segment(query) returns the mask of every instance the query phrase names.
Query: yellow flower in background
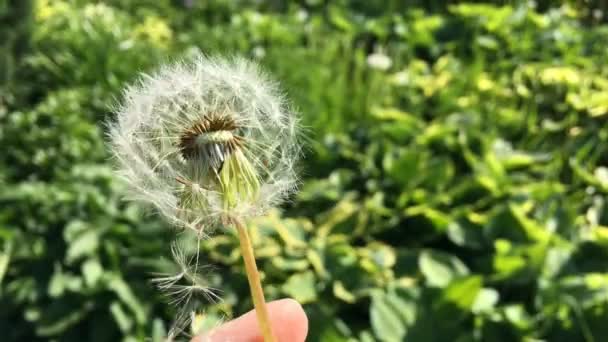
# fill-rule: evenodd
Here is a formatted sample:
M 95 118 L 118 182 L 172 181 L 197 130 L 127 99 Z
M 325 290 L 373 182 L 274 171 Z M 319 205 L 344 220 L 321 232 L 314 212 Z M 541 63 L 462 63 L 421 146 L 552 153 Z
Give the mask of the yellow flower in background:
M 569 67 L 550 67 L 541 71 L 540 75 L 540 79 L 543 84 L 559 84 L 574 85 L 578 84 L 581 80 L 580 74 L 576 69 Z
M 477 81 L 477 88 L 481 91 L 487 91 L 492 90 L 495 86 L 495 82 L 485 73 L 481 73 L 478 78 Z
M 70 9 L 70 4 L 64 1 L 56 0 L 39 0 L 35 2 L 34 11 L 34 16 L 36 21 L 43 21 L 51 17 L 65 12 Z
M 167 23 L 161 18 L 157 16 L 147 16 L 143 22 L 135 27 L 134 32 L 134 37 L 137 39 L 141 39 L 146 40 L 151 42 L 155 45 L 161 47 L 166 47 L 169 43 L 173 36 L 173 32 Z

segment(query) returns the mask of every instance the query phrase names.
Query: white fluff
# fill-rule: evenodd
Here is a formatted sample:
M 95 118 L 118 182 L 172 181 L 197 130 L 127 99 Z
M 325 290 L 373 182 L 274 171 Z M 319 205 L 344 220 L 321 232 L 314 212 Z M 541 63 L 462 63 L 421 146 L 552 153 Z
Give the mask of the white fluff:
M 294 165 L 300 154 L 298 142 L 298 120 L 295 113 L 288 107 L 276 85 L 251 62 L 237 58 L 227 60 L 198 56 L 192 59 L 165 66 L 151 75 L 144 75 L 124 91 L 123 101 L 116 111 L 116 120 L 108 125 L 111 148 L 117 162 L 117 171 L 128 185 L 131 199 L 151 204 L 175 226 L 194 230 L 200 234 L 220 223 L 264 214 L 268 209 L 279 204 L 295 189 L 297 181 Z M 183 133 L 206 118 L 236 122 L 238 129 L 231 133 L 219 134 L 199 139 L 202 145 L 216 139 L 224 139 L 233 133 L 243 138 L 243 147 L 230 154 L 218 148 L 219 145 L 206 145 L 196 158 L 185 158 L 179 145 Z M 232 182 L 218 187 L 218 165 L 233 167 L 223 174 L 223 182 Z M 251 179 L 239 173 L 243 165 L 252 166 Z M 227 163 L 227 157 L 233 157 L 231 164 Z M 230 194 L 225 193 L 226 188 L 232 189 Z

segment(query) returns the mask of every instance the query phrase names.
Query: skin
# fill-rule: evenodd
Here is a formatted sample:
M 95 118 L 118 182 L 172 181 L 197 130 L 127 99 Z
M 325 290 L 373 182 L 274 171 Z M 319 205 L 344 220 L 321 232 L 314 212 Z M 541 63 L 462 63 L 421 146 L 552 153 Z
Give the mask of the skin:
M 276 337 L 278 342 L 304 342 L 308 331 L 308 320 L 302 307 L 298 302 L 292 299 L 283 299 L 268 303 L 267 306 L 273 331 Z M 255 312 L 253 310 L 241 316 L 216 328 L 208 334 L 197 336 L 190 341 L 193 342 L 263 342 Z

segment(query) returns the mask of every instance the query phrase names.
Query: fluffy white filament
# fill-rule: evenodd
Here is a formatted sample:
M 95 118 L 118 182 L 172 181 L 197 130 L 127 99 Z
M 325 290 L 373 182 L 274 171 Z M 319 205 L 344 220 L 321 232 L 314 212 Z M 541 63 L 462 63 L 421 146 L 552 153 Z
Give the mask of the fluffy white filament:
M 252 63 L 238 58 L 227 60 L 198 56 L 191 60 L 166 66 L 151 75 L 145 75 L 125 90 L 122 104 L 116 110 L 117 118 L 110 126 L 109 134 L 112 150 L 118 165 L 118 172 L 127 182 L 131 199 L 151 204 L 175 226 L 192 229 L 203 235 L 206 229 L 233 218 L 243 219 L 263 214 L 270 208 L 277 205 L 296 187 L 294 164 L 299 154 L 297 141 L 298 122 L 295 114 L 288 108 L 275 84 Z M 192 144 L 195 153 L 188 157 L 180 145 L 187 131 L 206 120 L 216 123 L 229 123 L 236 128 L 221 129 L 196 136 Z M 227 142 L 239 138 L 237 149 L 231 149 Z

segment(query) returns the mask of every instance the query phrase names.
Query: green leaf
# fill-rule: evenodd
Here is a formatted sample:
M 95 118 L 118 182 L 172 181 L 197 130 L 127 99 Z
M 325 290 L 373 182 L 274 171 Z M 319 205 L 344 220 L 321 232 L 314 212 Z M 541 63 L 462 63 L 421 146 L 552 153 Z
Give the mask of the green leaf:
M 94 230 L 89 230 L 83 232 L 76 237 L 69 245 L 68 249 L 66 253 L 66 261 L 68 264 L 73 262 L 85 256 L 93 255 L 97 249 L 99 244 L 99 232 Z
M 532 219 L 527 216 L 522 206 L 511 203 L 509 206 L 510 211 L 515 219 L 519 223 L 530 240 L 540 242 L 546 242 L 551 238 L 551 233 L 544 227 L 539 223 Z
M 354 27 L 348 19 L 344 15 L 343 11 L 339 7 L 335 6 L 329 6 L 329 18 L 330 22 L 338 28 L 345 31 L 349 32 L 354 31 Z
M 370 310 L 370 318 L 373 332 L 380 341 L 390 342 L 403 341 L 407 331 L 407 326 L 412 323 L 416 312 L 415 305 L 404 300 L 395 295 L 387 295 L 381 293 L 373 295 Z
M 2 283 L 10 262 L 12 256 L 13 250 L 13 240 L 14 239 L 10 238 L 8 240 L 4 242 L 4 247 L 3 252 L 0 252 L 0 289 L 2 284 Z
M 83 263 L 81 267 L 82 273 L 84 277 L 85 282 L 88 287 L 92 287 L 96 285 L 101 278 L 103 274 L 103 269 L 101 265 L 97 259 L 88 259 Z
M 308 269 L 309 265 L 308 260 L 304 259 L 296 258 L 285 258 L 281 256 L 272 256 L 270 260 L 273 265 L 278 269 L 282 271 L 303 271 Z M 263 253 L 256 253 L 259 257 Z
M 316 273 L 320 278 L 324 278 L 328 277 L 328 272 L 326 268 L 320 251 L 313 249 L 308 249 L 306 255 L 306 257 Z
M 457 258 L 451 255 L 435 251 L 428 250 L 421 253 L 419 257 L 418 263 L 420 270 L 424 276 L 428 285 L 434 287 L 445 287 L 456 277 L 467 275 L 468 271 L 467 267 Z
M 50 297 L 55 298 L 63 296 L 65 292 L 69 291 L 74 292 L 79 292 L 82 287 L 82 278 L 75 276 L 68 272 L 64 272 L 60 264 L 55 264 L 54 272 L 48 284 L 48 293 Z
M 357 296 L 347 289 L 341 281 L 335 281 L 333 284 L 333 293 L 335 297 L 340 299 L 348 303 L 355 303 L 357 299 Z
M 302 304 L 304 304 L 315 301 L 317 298 L 316 282 L 314 274 L 311 270 L 303 273 L 297 273 L 289 277 L 286 283 L 281 287 L 283 292 L 288 295 L 295 299 Z
M 417 315 L 423 311 L 419 296 L 419 292 L 415 289 L 395 287 L 385 292 L 376 290 L 372 294 L 372 300 L 370 310 L 370 317 L 374 334 L 382 341 L 401 341 L 408 333 L 408 329 L 414 325 L 419 318 Z
M 108 281 L 107 285 L 130 310 L 138 324 L 142 324 L 146 319 L 146 313 L 144 308 L 127 283 L 116 275 L 110 275 Z
M 134 323 L 129 314 L 125 312 L 119 302 L 116 301 L 111 303 L 110 307 L 110 311 L 116 322 L 120 328 L 123 333 L 130 331 Z
M 289 249 L 300 248 L 306 248 L 305 233 L 302 226 L 301 221 L 295 220 L 281 220 L 277 217 L 271 216 L 273 220 L 272 219 L 274 229 L 278 234 Z
M 499 300 L 499 293 L 495 290 L 491 288 L 482 288 L 478 293 L 472 306 L 472 310 L 475 314 L 479 314 L 485 312 L 491 311 Z
M 447 233 L 448 236 L 452 242 L 459 246 L 474 249 L 480 249 L 484 246 L 484 242 L 483 232 L 481 228 L 473 225 L 467 222 L 452 221 L 448 224 Z
M 383 161 L 383 167 L 389 177 L 403 186 L 410 187 L 414 185 L 421 177 L 420 171 L 422 168 L 424 161 L 424 157 L 419 151 L 402 149 L 395 149 L 394 152 L 385 154 Z
M 424 205 L 408 207 L 403 213 L 407 216 L 416 216 L 420 215 L 429 221 L 436 230 L 441 232 L 445 231 L 448 227 L 451 221 L 450 215 L 440 211 Z
M 154 342 L 162 342 L 166 341 L 167 332 L 166 331 L 165 326 L 162 320 L 158 318 L 155 318 L 152 324 L 152 332 L 151 341 Z
M 463 311 L 470 311 L 477 298 L 482 286 L 482 276 L 467 276 L 469 277 L 460 278 L 453 281 L 445 288 L 443 290 L 441 300 L 442 305 L 451 305 Z
M 71 327 L 81 322 L 94 307 L 93 303 L 89 302 L 85 302 L 74 308 L 68 311 L 66 307 L 60 307 L 56 305 L 47 306 L 36 328 L 36 334 L 43 337 L 57 336 L 67 331 Z
M 395 251 L 390 246 L 377 242 L 372 242 L 364 248 L 358 249 L 362 259 L 360 262 L 363 268 L 364 268 L 371 273 L 380 273 L 388 271 L 395 265 L 397 257 Z

